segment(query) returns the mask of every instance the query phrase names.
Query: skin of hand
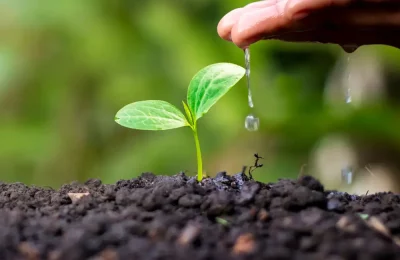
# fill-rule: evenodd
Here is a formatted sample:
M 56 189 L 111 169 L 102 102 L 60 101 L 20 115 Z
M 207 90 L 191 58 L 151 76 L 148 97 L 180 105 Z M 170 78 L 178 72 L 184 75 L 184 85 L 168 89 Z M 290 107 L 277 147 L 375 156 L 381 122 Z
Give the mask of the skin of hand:
M 218 33 L 222 39 L 231 41 L 239 47 L 244 48 L 258 41 L 266 39 L 275 39 L 292 42 L 314 42 L 339 44 L 347 51 L 353 51 L 358 47 L 363 45 L 378 44 L 391 45 L 400 49 L 400 0 L 263 0 L 232 11 L 225 15 L 218 24 Z

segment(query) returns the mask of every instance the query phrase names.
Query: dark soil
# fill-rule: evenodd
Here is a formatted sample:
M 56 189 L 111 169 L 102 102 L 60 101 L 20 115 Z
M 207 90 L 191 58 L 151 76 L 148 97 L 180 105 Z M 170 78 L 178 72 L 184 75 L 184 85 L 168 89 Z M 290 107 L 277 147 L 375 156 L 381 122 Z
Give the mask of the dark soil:
M 400 259 L 399 239 L 400 233 L 400 196 L 390 193 L 381 193 L 362 197 L 338 192 L 325 191 L 323 186 L 312 177 L 302 177 L 298 180 L 284 180 L 271 184 L 258 183 L 241 174 L 230 177 L 221 172 L 216 178 L 204 180 L 200 185 L 192 178 L 181 174 L 171 177 L 157 177 L 151 174 L 143 174 L 140 178 L 120 181 L 113 185 L 104 185 L 98 180 L 90 180 L 83 184 L 75 183 L 63 186 L 58 190 L 30 187 L 18 183 L 10 184 L 0 183 L 0 259 L 49 259 L 53 260 L 76 259 L 106 260 L 127 259 L 225 260 L 230 259 L 321 259 L 328 260 L 351 259 Z M 90 194 L 72 203 L 69 194 L 70 192 Z

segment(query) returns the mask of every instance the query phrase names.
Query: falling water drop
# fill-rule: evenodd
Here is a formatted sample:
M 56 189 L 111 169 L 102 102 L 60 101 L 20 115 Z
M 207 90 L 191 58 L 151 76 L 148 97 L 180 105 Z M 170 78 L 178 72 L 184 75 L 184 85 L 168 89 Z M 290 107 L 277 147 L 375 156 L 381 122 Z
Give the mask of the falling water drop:
M 259 123 L 259 118 L 255 117 L 255 116 L 251 114 L 247 116 L 245 120 L 245 128 L 250 131 L 257 131 L 259 127 L 260 121 Z
M 347 53 L 346 55 L 347 57 L 347 61 L 345 67 L 346 75 L 345 82 L 344 82 L 346 90 L 345 95 L 345 102 L 349 105 L 352 101 L 351 88 L 351 76 L 350 59 L 351 53 Z M 341 177 L 342 175 L 342 183 L 344 183 L 348 185 L 352 184 L 353 180 L 353 171 L 351 167 L 347 166 L 347 167 L 342 168 Z
M 247 82 L 248 96 L 248 104 L 250 108 L 254 108 L 254 105 L 251 91 L 250 82 L 250 51 L 248 47 L 244 49 L 245 57 L 245 73 Z M 246 117 L 245 122 L 245 128 L 249 131 L 257 131 L 259 127 L 260 122 L 259 118 L 252 114 L 250 114 Z
M 347 104 L 351 103 L 352 102 L 351 87 L 351 80 L 350 63 L 350 55 L 352 54 L 347 54 L 347 63 L 346 68 L 347 74 L 346 83 L 345 81 L 346 88 L 345 99 Z
M 353 171 L 350 167 L 346 167 L 342 169 L 342 182 L 349 185 L 350 184 L 352 184 L 353 178 Z

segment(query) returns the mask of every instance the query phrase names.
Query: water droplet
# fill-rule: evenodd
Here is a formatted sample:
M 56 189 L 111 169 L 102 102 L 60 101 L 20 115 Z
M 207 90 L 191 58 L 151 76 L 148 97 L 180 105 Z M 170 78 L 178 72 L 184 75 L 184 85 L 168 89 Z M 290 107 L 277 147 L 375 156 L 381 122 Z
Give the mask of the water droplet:
M 247 116 L 245 120 L 245 128 L 250 131 L 257 131 L 259 128 L 260 123 L 259 118 L 254 116 L 254 115 L 251 114 Z
M 252 108 L 254 107 L 254 103 L 253 102 L 251 90 L 250 83 L 250 52 L 249 48 L 245 48 L 244 53 L 245 51 L 245 72 L 247 81 L 248 95 L 248 103 L 250 108 Z
M 347 93 L 346 99 L 346 103 L 348 104 L 352 102 L 352 96 L 351 98 L 350 88 Z
M 345 84 L 346 84 L 346 88 L 345 99 L 347 104 L 351 103 L 352 102 L 351 87 L 351 80 L 350 59 L 350 55 L 352 54 L 347 54 L 347 63 L 346 67 L 347 71 L 347 76 Z
M 342 169 L 342 182 L 349 185 L 350 184 L 352 184 L 353 180 L 353 172 L 351 168 L 350 167 L 346 167 Z
M 248 47 L 244 49 L 245 57 L 245 73 L 247 81 L 248 95 L 248 104 L 250 108 L 254 107 L 251 90 L 250 83 L 250 51 Z M 245 122 L 245 128 L 249 131 L 257 131 L 259 127 L 260 122 L 259 118 L 254 116 L 253 114 L 250 114 L 246 117 Z
M 342 47 L 344 51 L 348 53 L 352 53 L 356 51 L 358 47 L 357 45 L 343 45 Z
M 350 59 L 351 53 L 346 53 L 347 61 L 345 68 L 346 74 L 345 83 L 344 81 L 345 89 L 345 102 L 348 104 L 352 102 L 351 87 L 351 74 Z M 353 180 L 353 170 L 349 167 L 344 167 L 341 172 L 342 182 L 348 185 L 352 184 Z

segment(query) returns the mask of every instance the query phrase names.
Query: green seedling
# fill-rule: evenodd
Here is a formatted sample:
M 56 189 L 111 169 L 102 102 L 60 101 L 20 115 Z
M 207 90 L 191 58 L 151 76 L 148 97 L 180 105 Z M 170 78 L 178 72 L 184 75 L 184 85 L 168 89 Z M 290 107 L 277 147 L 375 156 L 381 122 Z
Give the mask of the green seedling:
M 368 219 L 369 218 L 369 214 L 358 213 L 359 217 L 364 220 Z
M 234 64 L 226 63 L 218 63 L 206 67 L 199 71 L 192 79 L 189 86 L 187 96 L 187 103 L 182 101 L 186 116 L 177 108 L 168 102 L 159 100 L 148 100 L 135 102 L 127 105 L 117 112 L 115 119 L 117 123 L 125 127 L 140 130 L 168 130 L 187 126 L 191 128 L 194 136 L 197 156 L 198 169 L 197 180 L 200 181 L 203 179 L 202 158 L 198 134 L 197 121 L 223 96 L 244 76 L 245 72 L 244 68 Z
M 215 219 L 217 223 L 218 223 L 224 226 L 229 226 L 229 222 L 225 219 L 218 217 L 215 218 Z

